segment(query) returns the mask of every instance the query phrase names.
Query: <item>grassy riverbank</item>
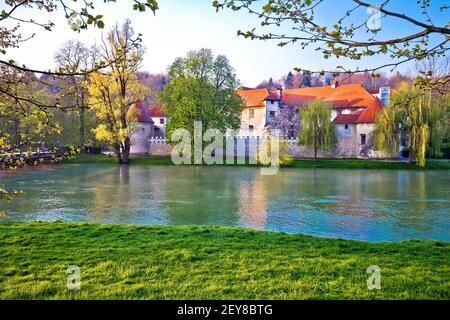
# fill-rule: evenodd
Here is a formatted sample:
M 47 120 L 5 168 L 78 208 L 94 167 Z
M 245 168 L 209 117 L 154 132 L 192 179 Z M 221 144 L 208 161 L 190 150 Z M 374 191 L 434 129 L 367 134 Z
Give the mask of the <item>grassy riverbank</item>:
M 0 226 L 0 298 L 7 299 L 220 299 L 399 299 L 449 299 L 450 271 L 448 263 L 450 259 L 450 244 L 438 241 L 413 241 L 394 243 L 374 243 L 316 238 L 302 235 L 293 235 L 220 227 L 196 227 L 128 226 L 84 223 L 80 224 L 59 223 L 20 223 L 2 222 Z M 81 291 L 71 291 L 66 288 L 67 270 L 68 265 L 78 265 L 81 270 Z M 368 291 L 366 284 L 367 277 L 366 270 L 369 265 L 378 265 L 381 269 L 381 290 Z
M 409 164 L 405 162 L 395 161 L 360 160 L 358 159 L 325 159 L 316 161 L 307 159 L 303 159 L 299 160 L 295 160 L 287 167 L 300 168 L 329 168 L 352 169 L 413 169 L 418 170 L 422 169 L 413 164 Z M 69 159 L 65 159 L 63 163 L 85 163 L 92 164 L 97 163 L 108 164 L 106 163 L 117 164 L 117 159 L 113 157 L 101 155 L 79 155 Z M 131 159 L 131 164 L 136 165 L 171 165 L 173 164 L 170 157 L 135 157 Z M 428 160 L 425 169 L 450 169 L 450 160 Z

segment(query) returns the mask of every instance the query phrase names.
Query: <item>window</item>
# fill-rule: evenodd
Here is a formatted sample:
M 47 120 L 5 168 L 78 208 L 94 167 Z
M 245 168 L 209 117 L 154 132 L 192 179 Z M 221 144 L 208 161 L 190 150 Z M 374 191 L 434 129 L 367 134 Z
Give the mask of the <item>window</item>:
M 249 109 L 249 118 L 252 119 L 254 118 L 254 113 L 255 115 L 254 109 Z
M 366 134 L 362 134 L 360 135 L 361 139 L 361 144 L 364 145 L 366 144 Z
M 274 116 L 275 118 L 275 111 L 270 111 L 269 113 L 269 117 L 273 118 Z
M 274 103 L 274 101 L 272 99 L 271 102 L 272 106 Z
M 345 128 L 346 130 L 350 127 L 349 126 L 348 124 L 345 124 Z
M 249 130 L 252 131 L 254 130 L 254 126 L 253 125 L 249 125 Z
M 160 118 L 160 124 L 164 124 L 165 122 L 164 118 Z

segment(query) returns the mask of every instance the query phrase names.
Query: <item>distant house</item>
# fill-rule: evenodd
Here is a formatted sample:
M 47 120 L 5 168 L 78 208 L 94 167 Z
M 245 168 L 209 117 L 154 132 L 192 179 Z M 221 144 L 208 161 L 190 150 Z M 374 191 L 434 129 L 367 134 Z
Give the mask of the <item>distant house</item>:
M 152 107 L 148 109 L 150 116 L 154 123 L 155 132 L 154 130 L 154 132 L 156 137 L 165 137 L 166 133 L 166 129 L 167 119 L 166 115 L 164 111 L 161 107 Z
M 375 126 L 376 113 L 382 109 L 383 105 L 381 101 L 359 84 L 339 85 L 338 81 L 333 81 L 331 85 L 318 87 L 308 87 L 302 88 L 270 91 L 266 89 L 254 89 L 242 88 L 237 91 L 245 102 L 245 107 L 241 115 L 241 135 L 256 136 L 262 135 L 279 113 L 280 109 L 287 105 L 295 107 L 299 109 L 305 106 L 308 102 L 318 99 L 330 104 L 332 108 L 332 120 L 337 126 L 338 151 L 341 156 L 359 156 L 364 147 L 369 146 Z
M 128 114 L 129 117 L 134 117 L 136 121 L 131 124 L 130 128 L 131 134 L 130 138 L 131 142 L 130 154 L 146 154 L 148 151 L 148 138 L 155 135 L 154 123 L 147 108 L 143 102 L 140 102 L 135 104 L 129 109 Z
M 147 154 L 149 151 L 149 138 L 154 137 L 158 137 L 162 138 L 165 137 L 166 131 L 167 118 L 163 109 L 159 107 L 147 107 L 142 101 L 133 105 L 128 112 L 128 116 L 135 117 L 135 121 L 131 127 L 131 147 L 130 154 Z

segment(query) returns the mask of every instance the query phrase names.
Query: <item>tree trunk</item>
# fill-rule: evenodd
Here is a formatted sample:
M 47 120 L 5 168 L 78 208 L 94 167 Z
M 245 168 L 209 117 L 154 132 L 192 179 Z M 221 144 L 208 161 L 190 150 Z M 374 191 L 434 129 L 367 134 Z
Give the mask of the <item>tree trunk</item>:
M 314 142 L 314 162 L 318 161 L 317 160 L 317 133 L 318 132 L 314 131 L 314 140 L 313 138 Z
M 21 143 L 20 126 L 20 119 L 18 116 L 15 120 L 15 142 L 18 147 Z
M 118 144 L 117 143 L 114 149 L 115 149 L 116 156 L 119 164 L 122 164 L 122 157 L 121 146 Z
M 409 145 L 408 156 L 407 164 L 408 162 L 408 164 L 412 163 L 412 142 L 410 141 L 408 145 Z
M 122 159 L 122 164 L 127 164 L 129 163 L 130 147 L 131 146 L 130 139 L 131 138 L 127 137 L 124 142 L 124 148 L 123 148 L 121 157 Z
M 84 99 L 82 95 L 81 99 L 81 103 L 79 111 L 79 136 L 80 152 L 83 153 L 85 152 L 85 118 Z
M 79 141 L 81 154 L 85 152 L 85 132 L 84 114 L 84 110 L 85 109 L 81 108 L 79 114 L 79 135 L 80 140 Z
M 26 136 L 25 140 L 26 142 L 25 144 L 28 150 L 29 144 L 29 126 L 30 125 L 26 124 L 25 131 L 25 138 Z M 27 119 L 30 113 L 30 106 L 27 106 L 26 111 L 26 113 Z
M 314 160 L 316 163 L 317 159 L 317 148 L 316 141 L 314 141 Z

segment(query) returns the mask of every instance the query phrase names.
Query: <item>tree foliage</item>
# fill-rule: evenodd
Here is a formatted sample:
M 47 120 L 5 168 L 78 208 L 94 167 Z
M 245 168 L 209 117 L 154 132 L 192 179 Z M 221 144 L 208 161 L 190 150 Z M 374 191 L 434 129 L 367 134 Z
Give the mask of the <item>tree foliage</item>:
M 284 81 L 284 84 L 286 89 L 290 89 L 294 88 L 294 76 L 292 72 L 290 71 L 287 75 Z
M 196 51 L 190 51 L 185 57 L 177 58 L 169 68 L 168 74 L 171 80 L 165 87 L 160 99 L 170 120 L 166 128 L 168 139 L 177 128 L 183 128 L 193 133 L 195 121 L 202 121 L 203 131 L 211 128 L 223 131 L 227 129 L 236 129 L 240 127 L 240 117 L 243 106 L 243 101 L 236 93 L 239 84 L 233 69 L 225 56 L 219 55 L 215 57 L 209 49 L 203 49 Z
M 278 129 L 286 137 L 290 138 L 297 137 L 300 131 L 300 119 L 298 110 L 295 107 L 286 105 L 281 107 L 278 114 L 275 118 L 271 124 L 271 128 Z
M 378 116 L 375 137 L 376 146 L 390 155 L 395 157 L 398 153 L 399 137 L 401 136 L 403 141 L 409 152 L 409 162 L 415 157 L 418 165 L 422 167 L 425 166 L 425 159 L 427 152 L 433 156 L 440 156 L 441 152 L 440 148 L 447 130 L 448 122 L 448 112 L 449 100 L 448 95 L 442 96 L 433 96 L 432 89 L 408 82 L 403 82 L 393 94 L 390 105 L 383 110 Z
M 110 145 L 115 151 L 119 163 L 124 164 L 128 163 L 131 144 L 130 138 L 133 128 L 133 124 L 137 115 L 129 112 L 132 105 L 143 100 L 149 90 L 140 83 L 136 73 L 141 63 L 144 50 L 142 46 L 134 41 L 134 32 L 128 19 L 122 26 L 116 25 L 111 29 L 100 51 L 100 55 L 108 61 L 112 61 L 110 68 L 109 73 L 92 73 L 87 84 L 89 92 L 89 102 L 101 123 L 94 130 L 97 139 Z
M 279 166 L 283 166 L 291 164 L 294 160 L 292 156 L 289 151 L 289 145 L 286 140 L 279 137 L 268 134 L 262 141 L 262 142 L 258 147 L 258 161 L 264 164 L 260 159 L 266 159 L 266 161 L 270 160 L 271 165 Z M 276 143 L 278 148 L 278 152 L 277 156 L 272 156 L 273 143 Z
M 60 127 L 53 121 L 54 111 L 42 107 L 48 104 L 51 99 L 50 95 L 44 90 L 39 88 L 39 80 L 31 73 L 19 71 L 13 68 L 5 66 L 0 66 L 0 157 L 6 153 L 27 149 L 44 137 L 49 134 L 60 131 Z
M 319 100 L 314 100 L 300 110 L 301 128 L 299 136 L 300 144 L 304 145 L 307 147 L 312 147 L 314 151 L 314 158 L 316 161 L 318 150 L 328 150 L 336 144 L 336 131 L 334 123 L 332 121 L 331 117 L 332 107 Z
M 163 91 L 165 86 L 170 80 L 168 76 L 162 73 L 154 74 L 147 72 L 138 72 L 137 75 L 141 84 L 145 86 L 150 89 L 150 93 L 145 97 L 144 102 L 149 108 L 154 107 L 159 107 L 158 102 L 158 95 Z
M 45 21 L 40 19 L 40 12 L 50 13 L 52 17 L 57 15 L 57 8 L 61 8 L 68 23 L 74 31 L 79 32 L 90 27 L 104 28 L 105 24 L 103 20 L 104 15 L 96 10 L 94 2 L 70 0 L 66 1 L 54 0 L 39 1 L 35 0 L 4 0 L 4 6 L 0 13 L 0 54 L 6 54 L 13 48 L 19 48 L 22 44 L 35 36 L 38 31 L 48 32 L 53 30 L 55 26 L 54 21 Z M 0 58 L 0 104 L 9 105 L 11 100 L 23 105 L 28 104 L 34 117 L 40 114 L 40 119 L 45 119 L 36 122 L 40 128 L 57 126 L 50 114 L 60 111 L 74 110 L 77 104 L 61 106 L 60 102 L 66 98 L 67 91 L 60 94 L 54 93 L 52 99 L 43 99 L 36 93 L 30 94 L 30 89 L 15 91 L 16 86 L 27 86 L 30 81 L 23 79 L 32 78 L 37 81 L 35 74 L 42 74 L 51 77 L 62 77 L 85 76 L 89 74 L 109 67 L 114 61 L 110 59 L 106 61 L 99 61 L 95 66 L 81 67 L 76 71 L 65 63 L 54 70 L 41 70 L 22 65 L 15 61 Z M 154 13 L 158 8 L 157 0 L 147 0 L 145 1 L 130 1 L 134 10 L 143 11 L 150 10 Z M 15 141 L 6 135 L 2 129 L 0 142 L 2 150 L 20 147 Z M 39 81 L 38 87 L 50 86 L 47 81 Z M 23 27 L 25 25 L 32 29 L 32 34 L 26 34 Z M 26 77 L 14 78 L 17 73 L 26 75 Z M 28 136 L 37 140 L 42 135 Z M 135 41 L 140 43 L 140 37 L 136 37 Z M 107 0 L 103 2 L 116 2 L 112 0 Z M 46 130 L 39 130 L 43 133 Z

